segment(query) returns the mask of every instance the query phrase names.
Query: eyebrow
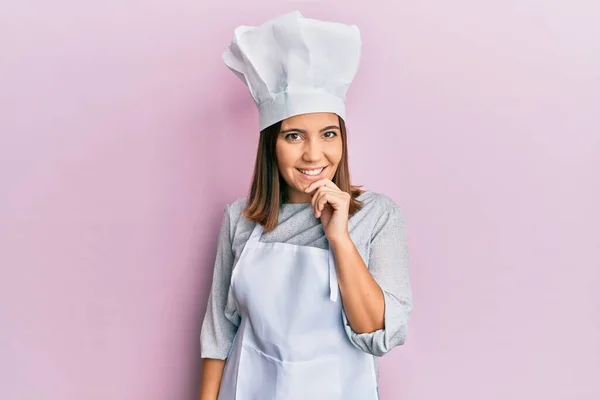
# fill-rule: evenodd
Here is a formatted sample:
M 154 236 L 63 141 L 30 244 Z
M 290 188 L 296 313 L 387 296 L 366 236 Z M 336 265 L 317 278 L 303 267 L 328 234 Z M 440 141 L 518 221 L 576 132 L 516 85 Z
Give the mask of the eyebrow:
M 281 131 L 280 130 L 280 134 L 283 134 L 291 132 L 295 132 L 306 133 L 306 130 L 301 129 L 297 128 L 293 128 Z M 335 125 L 330 125 L 321 129 L 319 132 L 323 132 L 329 130 L 335 129 L 340 130 L 339 126 Z

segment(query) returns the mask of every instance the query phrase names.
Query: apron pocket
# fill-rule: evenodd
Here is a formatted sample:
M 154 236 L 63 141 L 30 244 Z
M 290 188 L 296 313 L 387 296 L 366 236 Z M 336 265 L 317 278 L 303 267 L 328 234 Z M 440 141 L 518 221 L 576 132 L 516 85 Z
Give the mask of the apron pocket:
M 253 348 L 242 343 L 237 384 L 236 399 L 241 400 L 277 400 L 277 384 L 279 364 L 276 360 L 268 357 Z
M 238 378 L 237 399 L 244 400 L 342 400 L 339 360 L 338 358 L 325 358 L 301 362 L 283 362 L 267 356 L 248 345 L 242 344 L 242 353 L 240 363 L 240 370 Z
M 287 362 L 283 363 L 280 372 L 281 385 L 279 387 L 277 399 L 302 400 L 310 399 L 313 400 L 342 400 L 342 396 L 341 383 L 338 358 L 322 358 L 316 360 L 301 362 Z

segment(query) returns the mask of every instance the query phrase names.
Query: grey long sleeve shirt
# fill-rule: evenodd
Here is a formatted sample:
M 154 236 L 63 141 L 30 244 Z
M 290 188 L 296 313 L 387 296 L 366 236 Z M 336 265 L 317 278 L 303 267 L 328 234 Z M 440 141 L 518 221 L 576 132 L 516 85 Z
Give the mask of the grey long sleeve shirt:
M 365 207 L 349 218 L 349 233 L 370 272 L 383 291 L 385 304 L 384 319 L 384 328 L 370 333 L 356 333 L 351 327 L 343 310 L 342 317 L 347 337 L 356 348 L 375 356 L 376 374 L 379 378 L 378 358 L 406 341 L 408 319 L 412 309 L 412 295 L 409 274 L 409 260 L 403 214 L 399 206 L 388 196 L 367 190 L 359 196 Z M 246 198 L 241 198 L 226 206 L 220 230 L 212 284 L 207 307 L 201 330 L 201 358 L 226 359 L 231 348 L 240 320 L 236 311 L 232 307 L 230 282 L 233 269 L 255 225 L 240 214 L 246 205 Z M 328 242 L 319 219 L 314 216 L 310 203 L 286 203 L 281 206 L 278 223 L 272 232 L 264 232 L 260 240 L 264 242 L 280 242 L 328 249 Z

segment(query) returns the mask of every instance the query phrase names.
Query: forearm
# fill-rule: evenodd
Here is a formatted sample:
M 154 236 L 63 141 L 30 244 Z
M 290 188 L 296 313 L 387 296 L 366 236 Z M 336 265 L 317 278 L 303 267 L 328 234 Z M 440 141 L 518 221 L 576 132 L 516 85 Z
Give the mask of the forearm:
M 384 310 L 385 304 L 382 290 L 370 273 L 352 239 L 348 236 L 340 240 L 330 241 L 336 262 L 338 279 L 342 300 L 348 321 L 353 330 L 358 333 L 369 333 L 384 328 Z
M 202 370 L 199 394 L 199 400 L 216 400 L 218 396 L 221 381 L 225 364 L 225 360 L 207 358 L 203 358 Z

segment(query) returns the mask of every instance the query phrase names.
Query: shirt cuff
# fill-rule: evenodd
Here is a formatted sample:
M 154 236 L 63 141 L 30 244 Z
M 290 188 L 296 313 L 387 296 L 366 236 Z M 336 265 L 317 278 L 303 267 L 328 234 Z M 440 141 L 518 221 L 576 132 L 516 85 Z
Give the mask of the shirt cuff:
M 412 302 L 407 299 L 399 299 L 389 292 L 383 291 L 384 299 L 384 328 L 373 332 L 363 333 L 358 333 L 353 330 L 348 321 L 345 311 L 342 308 L 342 314 L 345 331 L 352 344 L 359 349 L 367 353 L 380 357 L 386 354 L 394 347 L 404 344 L 407 336 L 409 315 L 412 309 Z

